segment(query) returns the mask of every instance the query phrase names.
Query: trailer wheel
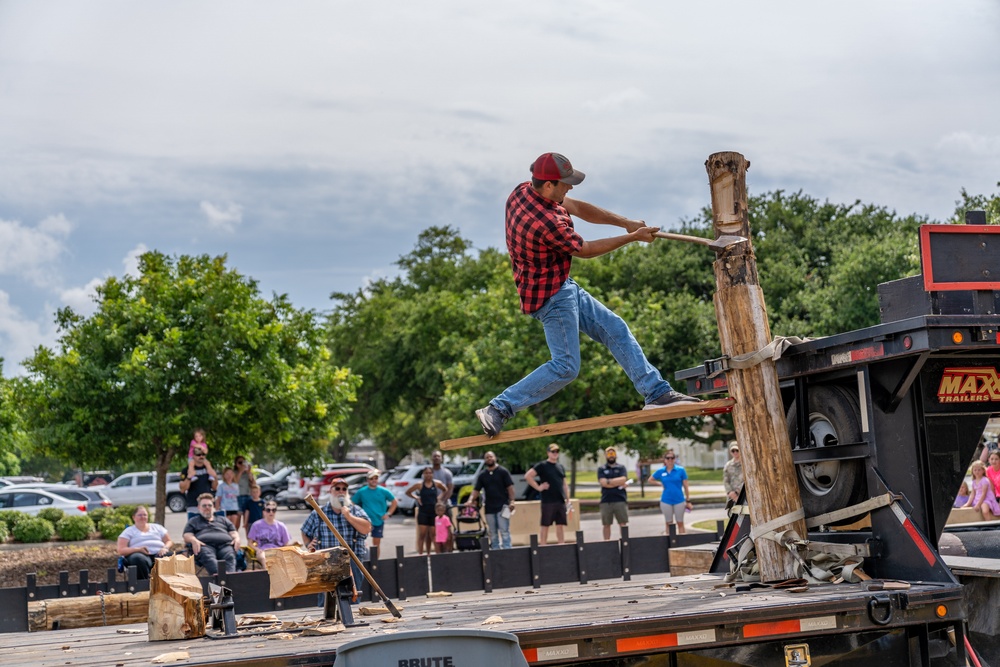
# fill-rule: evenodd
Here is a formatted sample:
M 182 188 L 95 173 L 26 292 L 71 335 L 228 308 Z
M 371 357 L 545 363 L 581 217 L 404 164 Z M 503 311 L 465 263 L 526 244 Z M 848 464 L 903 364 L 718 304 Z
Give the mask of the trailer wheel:
M 786 424 L 793 449 L 811 448 L 858 442 L 862 439 L 860 423 L 860 410 L 857 397 L 839 386 L 809 386 L 809 440 L 803 443 L 798 439 L 796 417 L 796 401 L 792 403 L 787 415 Z M 807 518 L 845 507 L 863 500 L 864 462 L 858 459 L 839 461 L 828 461 L 800 464 L 796 466 L 802 504 Z

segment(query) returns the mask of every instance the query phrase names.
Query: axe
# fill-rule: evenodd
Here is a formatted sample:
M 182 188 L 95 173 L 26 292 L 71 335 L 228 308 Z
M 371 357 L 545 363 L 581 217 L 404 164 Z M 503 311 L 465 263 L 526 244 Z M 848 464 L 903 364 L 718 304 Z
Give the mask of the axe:
M 660 238 L 683 241 L 707 246 L 718 252 L 727 248 L 730 246 L 747 241 L 744 237 L 732 235 L 723 235 L 714 240 L 700 237 L 667 232 L 657 231 L 653 235 Z

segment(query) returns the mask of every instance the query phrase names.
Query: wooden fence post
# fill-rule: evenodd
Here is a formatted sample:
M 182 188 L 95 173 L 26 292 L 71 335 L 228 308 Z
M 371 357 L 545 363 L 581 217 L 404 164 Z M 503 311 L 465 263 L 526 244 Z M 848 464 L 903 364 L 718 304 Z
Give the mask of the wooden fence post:
M 741 451 L 746 491 L 752 525 L 759 526 L 802 510 L 775 363 L 769 359 L 752 368 L 727 371 L 729 394 L 737 400 L 732 417 Z M 771 337 L 763 294 L 760 288 L 752 242 L 748 241 L 721 250 L 713 266 L 718 290 L 714 298 L 722 352 L 731 357 L 754 352 L 769 345 Z M 711 192 L 714 236 L 736 235 L 751 239 L 746 178 L 749 162 L 738 152 L 721 152 L 710 155 L 706 163 Z M 795 576 L 795 560 L 787 549 L 768 539 L 756 539 L 755 544 L 762 581 L 781 581 Z M 775 531 L 792 528 L 803 538 L 807 537 L 804 519 L 799 518 L 774 527 Z

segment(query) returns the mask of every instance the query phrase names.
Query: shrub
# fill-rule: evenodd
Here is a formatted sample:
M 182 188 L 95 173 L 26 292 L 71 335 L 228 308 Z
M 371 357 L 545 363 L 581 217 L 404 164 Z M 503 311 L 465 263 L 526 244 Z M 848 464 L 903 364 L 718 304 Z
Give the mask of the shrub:
M 4 521 L 0 521 L 0 543 L 5 542 L 9 534 L 8 530 L 7 525 Z
M 29 518 L 29 515 L 16 510 L 0 510 L 0 520 L 5 526 L 9 534 L 13 529 L 19 522 Z
M 14 538 L 18 541 L 25 543 L 35 543 L 47 541 L 54 535 L 54 528 L 51 522 L 40 517 L 29 517 L 29 518 L 19 522 L 14 528 L 13 532 Z
M 85 540 L 95 529 L 94 524 L 90 517 L 85 515 L 64 517 L 55 526 L 56 531 L 62 540 L 71 541 Z
M 114 513 L 122 517 L 126 518 L 131 525 L 132 521 L 131 518 L 135 511 L 138 506 L 133 504 L 127 504 L 125 505 L 121 505 L 114 508 Z
M 116 512 L 115 508 L 109 507 L 101 507 L 88 511 L 89 517 L 95 525 L 99 525 L 102 520 L 107 516 L 115 514 Z
M 130 520 L 115 514 L 111 514 L 102 519 L 98 525 L 98 529 L 104 539 L 111 540 L 117 540 L 118 536 L 131 524 Z
M 37 516 L 46 520 L 55 525 L 62 519 L 65 517 L 65 513 L 62 509 L 54 507 L 46 507 L 38 512 Z

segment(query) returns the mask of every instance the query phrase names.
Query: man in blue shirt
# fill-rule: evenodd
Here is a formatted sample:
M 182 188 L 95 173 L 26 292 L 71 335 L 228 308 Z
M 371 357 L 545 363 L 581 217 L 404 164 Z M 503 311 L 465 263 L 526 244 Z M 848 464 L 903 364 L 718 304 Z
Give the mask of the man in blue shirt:
M 605 451 L 606 461 L 605 465 L 598 468 L 597 473 L 598 481 L 601 487 L 600 509 L 604 540 L 610 540 L 612 520 L 617 520 L 620 527 L 627 526 L 628 520 L 627 486 L 628 476 L 625 466 L 617 463 L 617 456 L 615 447 L 607 447 Z
M 383 536 L 385 520 L 397 510 L 397 501 L 389 490 L 379 484 L 380 472 L 372 469 L 367 476 L 367 486 L 361 488 L 351 497 L 351 502 L 361 507 L 368 516 L 371 526 L 372 546 L 378 548 Z

